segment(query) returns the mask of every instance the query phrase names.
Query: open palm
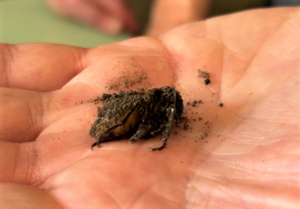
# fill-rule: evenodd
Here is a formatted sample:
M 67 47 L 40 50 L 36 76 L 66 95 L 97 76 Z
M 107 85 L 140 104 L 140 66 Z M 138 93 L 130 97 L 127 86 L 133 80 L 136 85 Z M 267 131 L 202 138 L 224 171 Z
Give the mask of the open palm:
M 245 12 L 182 26 L 156 38 L 138 38 L 111 45 L 88 49 L 57 45 L 35 44 L 29 45 L 1 46 L 0 131 L 0 204 L 4 208 L 157 208 L 299 208 L 299 167 L 300 161 L 299 122 L 300 38 L 300 9 L 271 9 Z M 181 92 L 184 103 L 202 100 L 195 107 L 185 104 L 186 116 L 190 119 L 188 131 L 174 126 L 166 149 L 150 153 L 147 148 L 161 145 L 161 139 L 141 140 L 131 145 L 125 140 L 103 143 L 101 148 L 89 149 L 95 140 L 88 135 L 92 123 L 97 119 L 97 105 L 90 101 L 105 93 L 111 93 L 123 89 L 151 88 L 172 85 Z M 211 83 L 205 86 L 203 78 L 199 77 L 199 69 L 210 73 Z

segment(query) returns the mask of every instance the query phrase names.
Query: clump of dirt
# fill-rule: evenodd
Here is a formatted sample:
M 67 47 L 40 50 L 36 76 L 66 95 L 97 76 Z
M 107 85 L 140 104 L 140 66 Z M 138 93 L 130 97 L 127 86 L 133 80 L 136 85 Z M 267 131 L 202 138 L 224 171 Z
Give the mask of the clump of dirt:
M 210 76 L 209 73 L 205 72 L 207 71 L 201 71 L 199 68 L 198 70 L 198 77 L 203 78 L 205 78 L 204 82 L 206 86 L 207 85 L 211 82 L 210 80 Z

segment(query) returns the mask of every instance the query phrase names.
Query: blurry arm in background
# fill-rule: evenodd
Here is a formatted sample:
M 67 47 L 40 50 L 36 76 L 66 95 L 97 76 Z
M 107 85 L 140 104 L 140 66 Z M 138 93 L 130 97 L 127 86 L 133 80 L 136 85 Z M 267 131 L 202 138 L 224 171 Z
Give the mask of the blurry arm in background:
M 91 25 L 109 34 L 117 34 L 125 30 L 126 31 L 135 34 L 139 32 L 139 27 L 133 13 L 127 5 L 125 0 L 47 0 L 49 6 L 57 12 L 57 13 L 70 18 L 78 20 L 89 25 Z M 153 0 L 153 4 L 149 19 L 149 26 L 146 31 L 146 35 L 156 35 L 162 33 L 182 24 L 203 19 L 207 16 L 210 6 L 211 0 Z
M 178 0 L 156 0 L 153 5 L 151 13 L 149 20 L 149 26 L 146 32 L 147 35 L 156 35 L 167 31 L 173 28 L 186 23 L 205 19 L 209 12 L 210 7 L 212 0 L 184 0 L 186 1 Z
M 110 34 L 117 34 L 125 30 L 133 34 L 138 33 L 138 26 L 133 14 L 127 6 L 126 4 L 126 0 L 47 0 L 48 5 L 57 13 L 66 17 L 77 20 L 81 22 L 85 23 L 103 31 Z

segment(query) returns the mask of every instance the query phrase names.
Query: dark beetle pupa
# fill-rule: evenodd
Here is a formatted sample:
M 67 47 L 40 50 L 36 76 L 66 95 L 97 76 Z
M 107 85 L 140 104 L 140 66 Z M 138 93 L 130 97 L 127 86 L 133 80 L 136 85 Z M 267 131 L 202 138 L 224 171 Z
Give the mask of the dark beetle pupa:
M 131 91 L 127 92 L 123 91 L 113 94 L 104 94 L 100 100 L 103 102 L 104 106 L 98 109 L 98 118 L 94 123 L 90 131 L 90 135 L 98 141 L 92 145 L 92 150 L 95 145 L 99 147 L 101 143 L 120 139 L 126 136 L 129 137 L 129 142 L 132 143 L 139 139 L 143 138 L 148 139 L 157 135 L 163 132 L 163 143 L 160 147 L 150 148 L 150 151 L 163 150 L 166 146 L 168 137 L 174 121 L 180 119 L 183 112 L 183 101 L 179 92 L 173 87 L 166 86 L 164 87 L 147 90 Z

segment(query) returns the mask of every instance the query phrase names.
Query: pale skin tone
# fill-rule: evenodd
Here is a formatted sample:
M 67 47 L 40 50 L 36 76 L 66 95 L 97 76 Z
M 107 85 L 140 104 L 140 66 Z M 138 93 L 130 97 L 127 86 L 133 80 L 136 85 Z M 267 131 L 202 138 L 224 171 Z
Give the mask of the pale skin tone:
M 126 0 L 47 0 L 48 5 L 55 11 L 63 16 L 71 18 L 92 26 L 107 33 L 113 34 L 117 34 L 123 31 L 129 32 L 133 34 L 139 32 L 139 27 L 134 15 L 126 3 Z M 149 20 L 149 24 L 145 33 L 152 36 L 162 33 L 182 24 L 204 19 L 207 15 L 209 11 L 211 0 L 165 0 L 153 0 L 153 3 Z
M 183 0 L 185 1 L 179 0 L 157 0 L 153 1 L 153 5 L 151 10 L 149 22 L 147 30 L 145 31 L 146 35 L 154 36 L 165 32 L 180 25 L 191 22 L 202 20 L 206 18 L 209 13 L 212 0 Z
M 138 32 L 138 26 L 133 14 L 130 10 L 126 5 L 126 0 L 46 0 L 49 6 L 57 13 L 95 27 L 107 33 L 114 34 L 120 33 L 121 31 L 125 30 L 129 32 L 134 33 Z
M 155 38 L 138 38 L 115 44 L 88 49 L 46 44 L 2 45 L 0 60 L 1 80 L 0 99 L 0 205 L 5 208 L 157 208 L 299 208 L 300 190 L 299 181 L 300 143 L 299 128 L 300 50 L 300 8 L 278 8 L 274 9 L 250 11 L 182 26 Z M 204 120 L 190 121 L 191 131 L 174 128 L 178 135 L 171 134 L 167 149 L 157 152 L 149 152 L 148 147 L 159 146 L 161 142 L 159 137 L 148 141 L 142 140 L 130 145 L 126 140 L 105 143 L 91 151 L 90 147 L 95 141 L 88 134 L 91 125 L 96 119 L 97 105 L 87 101 L 109 91 L 104 87 L 117 81 L 122 82 L 122 74 L 134 79 L 141 75 L 147 75 L 145 87 L 175 86 L 181 93 L 185 102 L 202 99 L 203 103 L 191 108 L 187 116 L 192 119 L 199 116 Z M 212 82 L 206 86 L 203 78 L 197 77 L 199 68 L 210 73 Z M 201 139 L 206 131 L 208 136 Z M 219 107 L 221 101 L 225 106 Z

